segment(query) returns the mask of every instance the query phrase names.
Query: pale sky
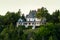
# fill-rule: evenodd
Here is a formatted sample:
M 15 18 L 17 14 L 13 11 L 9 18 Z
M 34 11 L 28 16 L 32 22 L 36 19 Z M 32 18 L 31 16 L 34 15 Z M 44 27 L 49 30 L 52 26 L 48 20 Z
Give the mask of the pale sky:
M 6 15 L 4 14 L 8 11 L 13 12 L 17 12 L 20 8 L 21 10 L 21 12 L 25 14 L 25 15 L 29 13 L 30 10 L 35 10 L 39 8 L 44 7 L 48 9 L 49 13 L 51 13 L 57 9 L 59 9 L 60 11 L 60 0 L 0 0 L 0 14 L 2 15 Z

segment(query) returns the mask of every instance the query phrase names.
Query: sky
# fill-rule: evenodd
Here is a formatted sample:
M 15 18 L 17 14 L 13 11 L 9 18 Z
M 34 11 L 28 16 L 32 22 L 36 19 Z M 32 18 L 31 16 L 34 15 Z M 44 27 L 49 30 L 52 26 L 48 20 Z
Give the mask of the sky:
M 51 15 L 52 13 L 53 12 L 58 9 L 60 10 L 60 0 L 0 0 L 0 15 L 5 15 L 7 11 L 13 12 L 17 12 L 20 8 L 21 10 L 22 15 L 24 13 L 26 16 L 28 14 L 30 10 L 37 10 L 39 8 L 43 7 L 47 8 L 47 9 Z

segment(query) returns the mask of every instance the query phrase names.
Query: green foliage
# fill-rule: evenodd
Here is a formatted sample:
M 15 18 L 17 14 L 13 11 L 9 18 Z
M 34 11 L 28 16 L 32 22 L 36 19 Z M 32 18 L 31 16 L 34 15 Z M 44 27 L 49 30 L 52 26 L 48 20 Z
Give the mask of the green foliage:
M 51 21 L 50 18 L 51 20 L 51 15 L 49 14 L 47 9 L 43 7 L 39 9 L 38 8 L 36 15 L 37 18 L 46 18 L 48 23 L 49 22 Z
M 46 15 L 48 12 L 46 8 L 42 7 L 41 9 L 38 9 L 37 13 L 37 17 L 41 17 L 40 18 L 42 17 L 46 17 Z
M 28 26 L 27 30 L 28 29 L 32 29 L 32 26 Z
M 25 21 L 26 21 L 26 19 L 23 13 L 21 18 Z
M 46 24 L 42 25 L 41 25 L 37 28 L 33 30 L 32 27 L 33 26 L 28 26 L 27 30 L 25 27 L 25 26 L 20 25 L 19 27 L 16 27 L 16 22 L 17 22 L 19 18 L 21 18 L 26 21 L 24 14 L 21 16 L 21 13 L 19 8 L 18 12 L 14 13 L 16 12 L 9 12 L 9 11 L 5 14 L 7 15 L 2 16 L 1 14 L 0 17 L 0 40 L 60 40 L 60 11 L 58 10 L 55 11 L 55 13 L 54 11 L 52 15 L 49 14 L 47 9 L 43 7 L 39 9 L 38 8 L 36 16 L 37 18 L 41 18 L 45 17 L 47 20 Z
M 16 23 L 21 16 L 21 14 L 20 9 L 19 11 L 15 13 L 16 12 L 10 12 L 8 11 L 5 16 L 0 16 L 1 21 L 0 19 L 1 23 L 0 21 L 1 25 L 10 25 L 10 23 L 14 23 L 12 24 L 16 25 Z
M 58 40 L 56 36 L 50 36 L 48 40 Z
M 53 23 L 58 23 L 60 19 L 60 11 L 59 10 L 55 10 L 57 11 L 53 12 L 52 17 Z

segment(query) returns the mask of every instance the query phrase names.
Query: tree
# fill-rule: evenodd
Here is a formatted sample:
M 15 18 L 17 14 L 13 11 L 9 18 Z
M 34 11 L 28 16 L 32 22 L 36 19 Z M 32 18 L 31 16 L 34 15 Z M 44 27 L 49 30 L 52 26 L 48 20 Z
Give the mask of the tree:
M 46 16 L 48 12 L 49 11 L 45 8 L 43 7 L 37 10 L 37 15 L 36 16 L 37 18 L 46 17 Z
M 56 23 L 58 24 L 55 24 L 55 28 L 56 32 L 55 33 L 57 34 L 55 34 L 58 39 L 59 40 L 60 40 L 60 23 Z
M 21 40 L 23 39 L 23 27 L 21 26 L 20 25 L 17 29 L 18 34 L 16 35 L 18 35 L 18 39 Z
M 25 21 L 26 21 L 26 19 L 23 13 L 21 18 Z
M 16 23 L 21 16 L 20 13 L 21 15 L 20 9 L 17 13 L 13 12 L 9 12 L 9 10 L 4 17 L 4 25 L 10 25 L 10 23 L 14 23 L 13 24 L 15 27 Z M 9 22 L 8 23 L 8 21 L 9 21 Z
M 48 35 L 49 39 L 50 40 L 58 40 L 57 34 L 58 32 L 58 36 L 59 35 L 58 31 L 56 29 L 58 28 L 59 30 L 58 26 L 54 25 L 56 24 L 51 23 L 47 23 L 46 26 L 49 30 L 50 32 L 49 37 Z
M 58 40 L 56 36 L 50 36 L 48 40 Z
M 0 35 L 2 40 L 9 40 L 8 29 L 7 28 L 3 29 L 3 30 Z
M 46 38 L 44 37 L 50 34 L 50 33 L 49 29 L 44 26 L 41 26 L 38 31 L 38 36 L 42 37 L 38 40 L 42 39 L 40 40 L 43 40 Z
M 60 16 L 60 11 L 59 10 L 55 10 L 57 11 L 53 12 L 52 17 L 53 23 L 58 23 L 60 18 L 59 14 Z
M 47 9 L 43 7 L 39 9 L 38 8 L 36 15 L 37 18 L 46 18 L 48 22 L 50 19 L 50 14 L 49 14 Z
M 20 8 L 17 13 L 16 11 L 16 15 L 18 15 L 18 17 L 21 17 L 21 13 Z
M 15 21 L 16 17 L 15 19 L 15 13 L 13 12 L 7 12 L 4 18 L 5 25 L 10 25 L 10 23 L 13 23 L 14 25 Z M 9 21 L 9 22 L 8 23 L 8 21 Z

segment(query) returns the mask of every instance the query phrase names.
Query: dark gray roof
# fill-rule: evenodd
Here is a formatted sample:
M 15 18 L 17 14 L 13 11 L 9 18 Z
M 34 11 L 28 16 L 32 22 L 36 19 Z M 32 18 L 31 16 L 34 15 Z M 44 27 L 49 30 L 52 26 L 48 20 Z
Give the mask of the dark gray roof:
M 33 10 L 29 12 L 29 14 L 25 17 L 28 18 L 35 18 L 36 16 L 36 10 Z

